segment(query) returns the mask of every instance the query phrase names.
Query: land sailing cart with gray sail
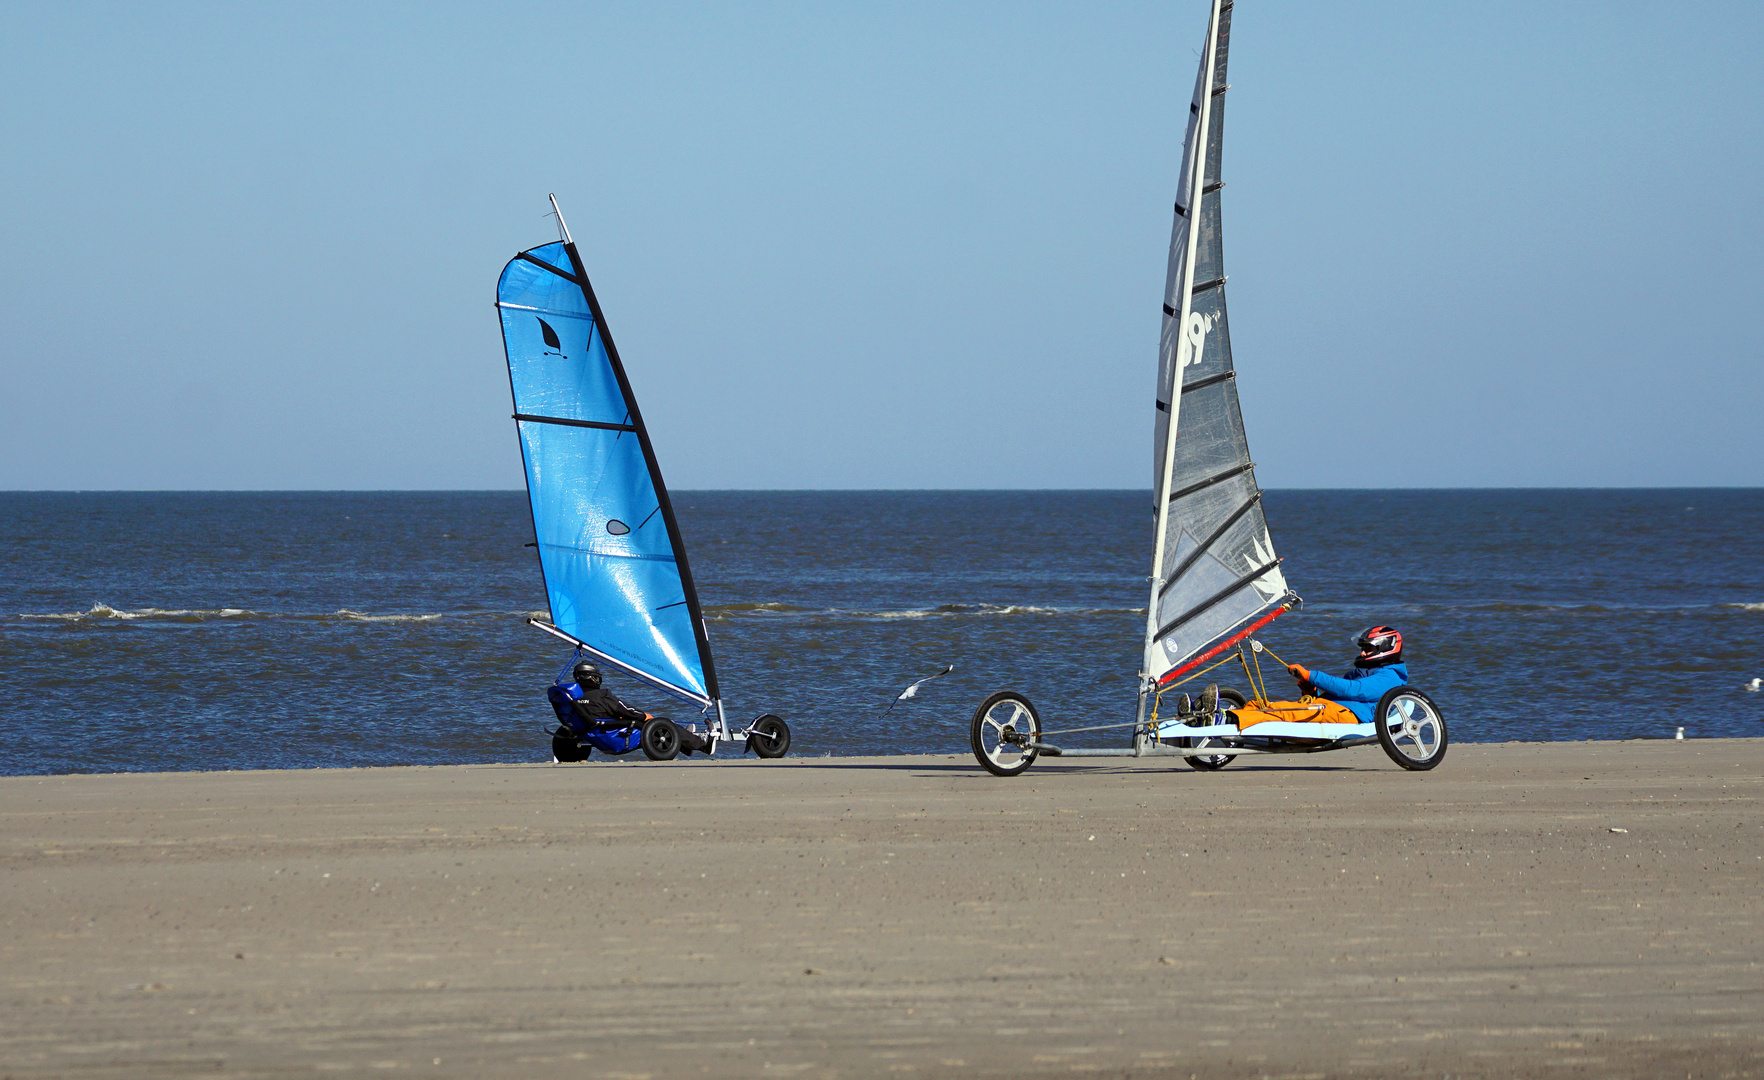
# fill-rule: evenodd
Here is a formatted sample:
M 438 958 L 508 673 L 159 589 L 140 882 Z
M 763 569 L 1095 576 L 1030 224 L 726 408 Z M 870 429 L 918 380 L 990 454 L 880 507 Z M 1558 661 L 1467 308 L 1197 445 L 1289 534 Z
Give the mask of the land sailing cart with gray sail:
M 1299 602 L 1285 580 L 1269 534 L 1239 408 L 1228 325 L 1221 237 L 1221 159 L 1232 2 L 1214 0 L 1189 114 L 1168 264 L 1153 421 L 1155 529 L 1137 713 L 1134 720 L 1045 731 L 1035 707 L 1020 692 L 997 692 L 982 703 L 971 720 L 971 746 L 982 767 L 999 776 L 1019 775 L 1040 756 L 1180 756 L 1198 770 L 1218 769 L 1240 754 L 1312 752 L 1378 744 L 1400 765 L 1416 771 L 1437 765 L 1448 744 L 1445 721 L 1427 694 L 1409 685 L 1390 690 L 1373 708 L 1373 722 L 1357 724 L 1278 720 L 1255 723 L 1249 736 L 1222 712 L 1184 709 L 1188 695 L 1177 690 L 1225 663 L 1237 660 L 1251 686 L 1251 696 L 1221 690 L 1222 704 L 1269 706 L 1258 662 L 1264 646 L 1252 636 Z M 1125 728 L 1132 731 L 1131 747 L 1076 748 L 1069 736 Z
M 558 761 L 582 760 L 594 747 L 613 755 L 640 748 L 653 760 L 671 759 L 681 747 L 681 726 L 707 737 L 712 755 L 721 743 L 739 742 L 762 757 L 781 757 L 790 745 L 789 727 L 771 713 L 735 728 L 727 720 L 687 553 L 646 426 L 579 253 L 552 196 L 561 241 L 520 252 L 506 265 L 498 281 L 497 298 L 538 554 L 551 614 L 549 622 L 529 617 L 528 623 L 574 647 L 573 660 L 588 659 L 696 707 L 699 719 L 680 725 L 665 717 L 579 736 L 561 725 L 553 735 L 553 753 Z

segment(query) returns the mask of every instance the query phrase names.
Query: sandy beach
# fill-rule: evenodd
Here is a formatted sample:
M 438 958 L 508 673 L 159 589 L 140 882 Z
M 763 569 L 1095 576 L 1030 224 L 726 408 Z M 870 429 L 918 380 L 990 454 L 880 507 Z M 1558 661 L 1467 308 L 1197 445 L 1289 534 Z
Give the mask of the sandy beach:
M 478 1077 L 1111 1075 L 1116 1076 L 1764 1076 L 1764 740 L 1457 745 L 1435 773 L 1405 774 L 1374 749 L 1246 762 L 1209 775 L 1168 763 L 1040 763 L 1017 780 L 992 779 L 965 756 L 0 778 L 4 1077 L 400 1075 Z

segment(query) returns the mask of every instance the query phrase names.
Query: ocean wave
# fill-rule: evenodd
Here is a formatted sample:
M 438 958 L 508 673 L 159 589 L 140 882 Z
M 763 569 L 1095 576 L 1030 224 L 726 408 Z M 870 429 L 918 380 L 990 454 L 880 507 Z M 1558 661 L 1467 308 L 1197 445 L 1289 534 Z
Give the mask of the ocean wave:
M 339 609 L 333 615 L 346 621 L 375 623 L 386 622 L 427 622 L 439 620 L 445 616 L 441 613 L 373 615 L 346 609 Z
M 816 610 L 779 602 L 750 603 L 707 605 L 702 610 L 706 615 L 733 616 L 812 613 Z
M 258 612 L 240 608 L 200 609 L 176 609 L 146 608 L 135 610 L 116 609 L 105 603 L 96 603 L 84 612 L 44 613 L 20 613 L 18 617 L 24 619 L 68 622 L 118 620 L 122 621 L 149 620 L 180 622 L 204 622 L 213 619 L 234 619 L 261 616 Z
M 179 623 L 206 623 L 214 621 L 277 621 L 367 623 L 424 623 L 447 619 L 471 620 L 476 619 L 506 620 L 511 618 L 548 617 L 546 612 L 471 611 L 375 614 L 344 608 L 329 612 L 266 612 L 234 607 L 206 609 L 170 609 L 154 607 L 135 609 L 119 609 L 104 603 L 97 603 L 85 611 L 38 613 L 18 613 L 17 619 L 70 624 L 112 622 Z
M 1438 610 L 1451 613 L 1492 614 L 1561 614 L 1584 615 L 1620 615 L 1690 614 L 1713 611 L 1731 611 L 1764 612 L 1764 603 L 1674 604 L 1610 604 L 1606 603 L 1552 604 L 1495 602 L 1462 606 L 1441 605 Z M 1415 605 L 1419 609 L 1426 609 L 1432 605 Z
M 1018 604 L 969 604 L 951 603 L 929 608 L 887 610 L 842 609 L 838 608 L 820 609 L 800 607 L 779 603 L 747 603 L 709 606 L 704 609 L 707 619 L 718 621 L 742 617 L 773 616 L 885 621 L 1004 616 L 1067 616 L 1090 617 L 1118 615 L 1144 615 L 1145 608 L 1081 608 Z
M 1591 603 L 1579 604 L 1548 604 L 1501 602 L 1467 605 L 1449 609 L 1469 613 L 1520 614 L 1531 613 L 1562 612 L 1592 614 L 1614 613 L 1616 609 L 1598 604 Z

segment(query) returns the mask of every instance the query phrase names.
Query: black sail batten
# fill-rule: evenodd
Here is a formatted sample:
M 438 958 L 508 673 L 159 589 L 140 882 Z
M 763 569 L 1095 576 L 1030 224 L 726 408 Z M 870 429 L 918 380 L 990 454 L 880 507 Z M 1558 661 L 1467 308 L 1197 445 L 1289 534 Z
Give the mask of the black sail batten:
M 1188 622 L 1211 609 L 1278 567 L 1282 560 L 1274 559 L 1260 566 L 1241 577 L 1231 585 L 1162 626 L 1157 632 L 1156 637 L 1161 639 Z
M 637 430 L 630 424 L 613 424 L 605 422 L 563 418 L 523 413 L 515 413 L 511 417 L 518 421 L 553 424 L 614 431 L 631 432 Z
M 581 284 L 581 279 L 546 261 L 537 258 L 524 251 L 518 253 L 516 257 L 546 270 L 574 284 Z
M 1183 384 L 1182 393 L 1187 394 L 1236 378 L 1236 372 L 1232 370 Z
M 1169 502 L 1173 503 L 1187 496 L 1245 474 L 1255 468 L 1255 463 L 1248 462 L 1196 482 L 1180 490 L 1170 493 Z
M 658 462 L 639 408 L 606 320 L 574 242 L 566 241 L 564 247 L 605 348 L 609 362 L 625 402 L 631 429 L 638 440 L 669 536 L 703 670 L 707 695 L 713 702 L 721 698 L 703 617 L 685 547 Z
M 1160 599 L 1169 589 L 1197 560 L 1204 556 L 1223 535 L 1246 514 L 1258 504 L 1262 498 L 1263 493 L 1259 489 L 1222 523 L 1186 557 L 1160 589 L 1159 594 Z

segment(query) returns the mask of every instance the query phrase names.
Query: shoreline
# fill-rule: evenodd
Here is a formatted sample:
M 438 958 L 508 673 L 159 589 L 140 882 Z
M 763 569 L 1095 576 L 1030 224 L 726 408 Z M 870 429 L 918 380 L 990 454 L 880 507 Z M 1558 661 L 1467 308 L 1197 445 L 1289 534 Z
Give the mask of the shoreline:
M 0 776 L 4 993 L 11 1022 L 0 1036 L 0 1073 L 8 1077 L 367 1074 L 395 1070 L 431 1076 L 1053 1075 L 1078 1071 L 1120 1076 L 1623 1076 L 1764 1074 L 1764 739 L 1661 739 L 1455 744 L 1437 771 L 1407 774 L 1377 750 L 1245 759 L 1210 775 L 1157 759 L 1043 759 L 1017 779 L 990 778 L 967 755 L 697 760 L 619 769 L 513 764 Z
M 558 767 L 636 765 L 651 767 L 659 764 L 648 761 L 638 749 L 615 758 L 597 751 L 588 761 L 567 763 L 540 760 L 514 761 L 483 760 L 427 764 L 391 765 L 318 765 L 283 767 L 202 769 L 0 774 L 0 781 L 70 777 L 181 776 L 221 774 L 248 775 L 262 773 L 309 774 L 313 772 L 492 767 Z M 1469 741 L 1454 735 L 1450 746 L 1554 746 L 1668 742 L 1764 742 L 1764 734 L 1753 739 L 1724 736 L 1706 736 L 1638 735 L 1609 739 Z M 977 765 L 970 752 L 912 752 L 840 755 L 830 752 L 812 756 L 798 755 L 794 750 L 785 758 L 788 764 L 810 765 L 817 763 L 852 761 L 886 761 L 904 758 L 951 758 Z M 702 767 L 758 764 L 751 757 L 730 752 L 708 759 L 681 757 L 662 765 Z M 1284 755 L 1283 760 L 1316 759 L 1317 754 L 1299 755 Z M 1241 760 L 1267 760 L 1271 755 L 1244 755 Z M 1033 768 L 1041 768 L 1056 759 L 1043 756 Z M 1081 760 L 1074 758 L 1063 765 L 1079 765 Z

